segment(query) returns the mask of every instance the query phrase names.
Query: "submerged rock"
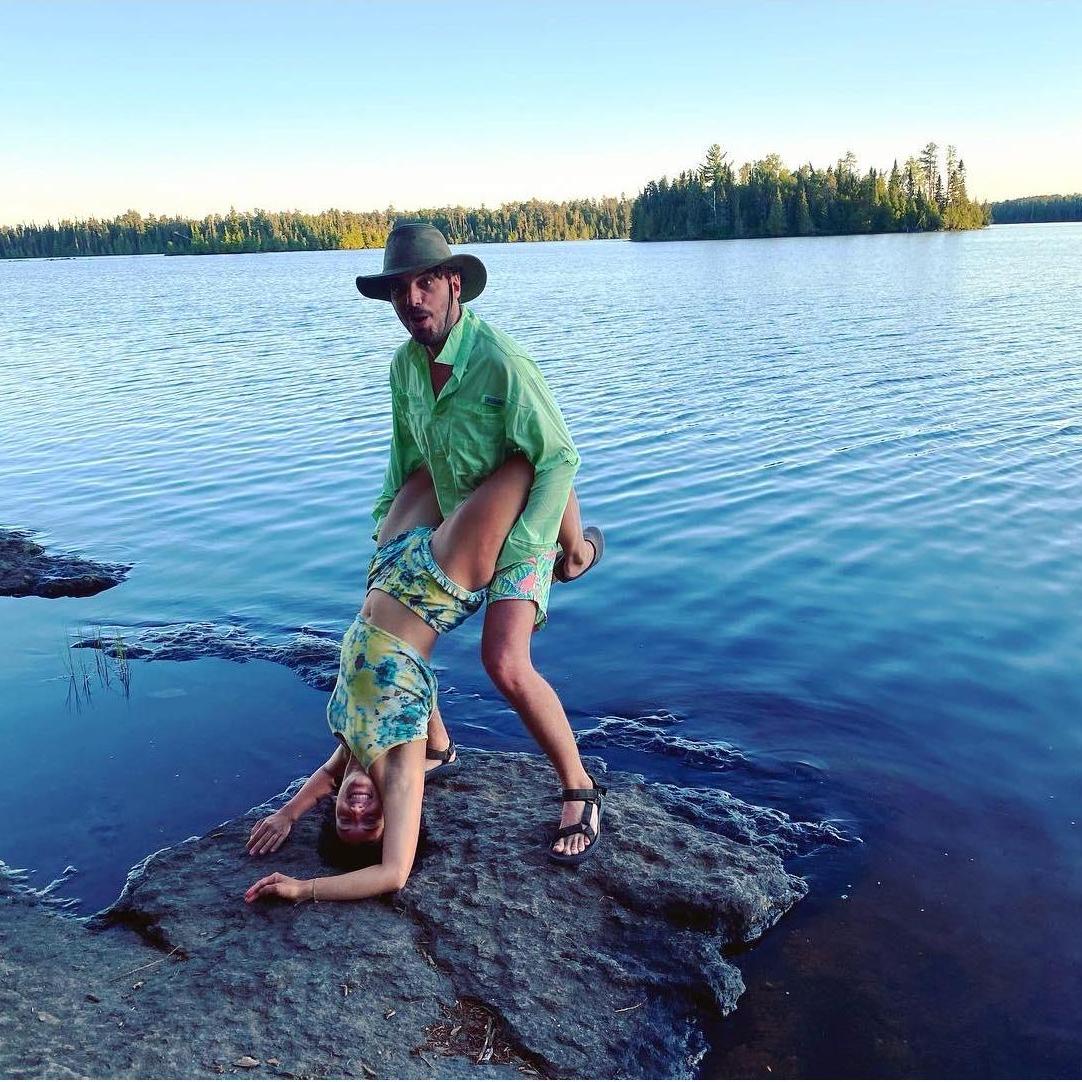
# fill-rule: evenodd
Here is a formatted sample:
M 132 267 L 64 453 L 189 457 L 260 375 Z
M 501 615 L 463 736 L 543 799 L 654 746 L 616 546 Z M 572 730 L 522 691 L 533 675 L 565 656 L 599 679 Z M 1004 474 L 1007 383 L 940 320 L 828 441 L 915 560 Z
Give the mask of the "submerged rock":
M 126 578 L 130 565 L 97 563 L 77 556 L 61 554 L 49 555 L 43 547 L 32 540 L 33 534 L 27 530 L 0 528 L 0 596 L 37 596 L 49 598 L 90 596 L 117 585 Z
M 199 622 L 188 622 L 126 630 L 121 647 L 116 641 L 101 637 L 85 638 L 73 644 L 76 649 L 97 649 L 115 658 L 121 649 L 127 658 L 151 661 L 184 661 L 212 657 L 244 663 L 250 661 L 269 661 L 288 666 L 309 685 L 317 689 L 329 691 L 333 689 L 338 672 L 340 655 L 340 636 L 328 636 L 303 627 L 286 642 L 270 642 L 241 626 Z
M 268 1076 L 419 1077 L 689 1077 L 704 1049 L 703 1018 L 731 1012 L 744 986 L 729 953 L 763 934 L 807 889 L 767 848 L 744 845 L 670 813 L 659 788 L 634 775 L 593 773 L 610 788 L 600 849 L 577 870 L 546 860 L 547 838 L 559 810 L 550 767 L 540 756 L 465 751 L 462 770 L 428 789 L 424 851 L 405 889 L 392 897 L 345 904 L 243 903 L 243 890 L 273 869 L 299 877 L 332 874 L 317 857 L 318 811 L 303 819 L 279 853 L 253 860 L 243 850 L 251 825 L 267 807 L 148 858 L 131 873 L 119 901 L 86 924 L 56 915 L 40 902 L 0 882 L 0 1075 L 207 1076 L 258 1060 L 249 1070 Z M 60 1025 L 38 1021 L 34 1012 L 62 1020 Z

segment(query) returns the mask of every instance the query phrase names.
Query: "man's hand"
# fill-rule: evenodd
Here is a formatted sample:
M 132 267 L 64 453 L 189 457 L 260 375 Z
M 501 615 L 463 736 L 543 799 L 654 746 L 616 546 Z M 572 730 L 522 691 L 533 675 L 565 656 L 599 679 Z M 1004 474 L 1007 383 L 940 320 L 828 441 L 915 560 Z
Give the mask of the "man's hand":
M 261 898 L 278 897 L 295 902 L 311 896 L 311 888 L 310 881 L 297 880 L 280 873 L 275 872 L 253 883 L 245 893 L 245 902 L 250 903 Z
M 258 821 L 252 829 L 247 845 L 248 855 L 262 855 L 275 852 L 287 838 L 293 825 L 293 820 L 281 810 Z

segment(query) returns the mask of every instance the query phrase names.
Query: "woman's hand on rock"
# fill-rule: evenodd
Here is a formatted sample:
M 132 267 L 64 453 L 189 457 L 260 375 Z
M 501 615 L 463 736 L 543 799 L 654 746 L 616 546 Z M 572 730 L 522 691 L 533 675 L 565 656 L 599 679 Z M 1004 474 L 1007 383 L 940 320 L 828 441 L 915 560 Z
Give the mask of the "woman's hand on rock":
M 311 889 L 307 882 L 292 878 L 281 873 L 275 872 L 253 883 L 245 893 L 245 902 L 250 903 L 261 898 L 279 897 L 291 901 L 297 901 L 309 896 Z
M 294 822 L 280 810 L 258 821 L 253 827 L 247 843 L 247 848 L 249 855 L 262 855 L 275 852 L 287 838 Z

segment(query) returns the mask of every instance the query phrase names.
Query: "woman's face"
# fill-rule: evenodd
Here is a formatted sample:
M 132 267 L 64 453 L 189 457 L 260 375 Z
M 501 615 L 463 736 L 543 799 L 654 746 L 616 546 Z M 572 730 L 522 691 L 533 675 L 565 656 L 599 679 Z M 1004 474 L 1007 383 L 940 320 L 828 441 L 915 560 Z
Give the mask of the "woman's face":
M 343 778 L 336 801 L 335 821 L 338 837 L 347 844 L 378 841 L 382 836 L 384 827 L 383 807 L 379 792 L 369 775 L 359 768 L 355 768 Z

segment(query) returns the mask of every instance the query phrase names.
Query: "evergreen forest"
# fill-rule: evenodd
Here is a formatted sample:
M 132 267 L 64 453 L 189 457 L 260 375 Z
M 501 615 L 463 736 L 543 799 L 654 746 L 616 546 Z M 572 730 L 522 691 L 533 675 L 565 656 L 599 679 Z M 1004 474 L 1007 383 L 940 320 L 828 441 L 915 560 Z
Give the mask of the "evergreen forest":
M 496 209 L 441 208 L 402 212 L 395 211 L 357 212 L 330 210 L 318 214 L 232 210 L 226 215 L 209 215 L 199 220 L 175 217 L 143 216 L 132 210 L 115 218 L 0 227 L 0 258 L 156 254 L 204 254 L 382 248 L 395 220 L 408 217 L 430 221 L 443 231 L 451 244 L 499 242 L 626 238 L 630 231 L 631 201 L 623 197 L 553 203 L 535 200 L 504 204 Z
M 910 157 L 901 167 L 896 160 L 889 174 L 873 168 L 861 176 L 852 152 L 823 171 L 804 164 L 794 170 L 785 167 L 776 153 L 735 169 L 718 143 L 709 148 L 701 164 L 672 178 L 649 182 L 632 206 L 631 239 L 641 241 L 827 235 L 981 228 L 989 223 L 989 206 L 968 199 L 964 163 L 953 146 L 946 147 L 945 170 L 941 170 L 938 145 L 929 142 L 918 156 Z
M 1035 196 L 988 204 L 968 198 L 965 164 L 950 145 L 941 164 L 938 145 L 929 142 L 921 152 L 886 172 L 871 168 L 862 175 L 852 152 L 824 170 L 807 164 L 788 169 L 777 154 L 735 168 L 718 144 L 709 147 L 701 164 L 674 177 L 649 182 L 635 199 L 620 198 L 510 202 L 495 208 L 449 207 L 402 212 L 394 210 L 363 212 L 329 210 L 319 213 L 250 211 L 208 215 L 202 219 L 148 215 L 132 210 L 111 219 L 62 220 L 57 224 L 0 226 L 0 258 L 152 254 L 205 254 L 382 248 L 395 219 L 412 218 L 430 221 L 443 231 L 451 244 L 591 239 L 688 240 L 971 229 L 995 223 L 1082 221 L 1082 194 Z
M 1082 221 L 1082 193 L 1069 195 L 1050 195 L 1026 197 L 993 203 L 991 207 L 993 223 L 1006 224 L 1048 222 L 1073 222 Z

